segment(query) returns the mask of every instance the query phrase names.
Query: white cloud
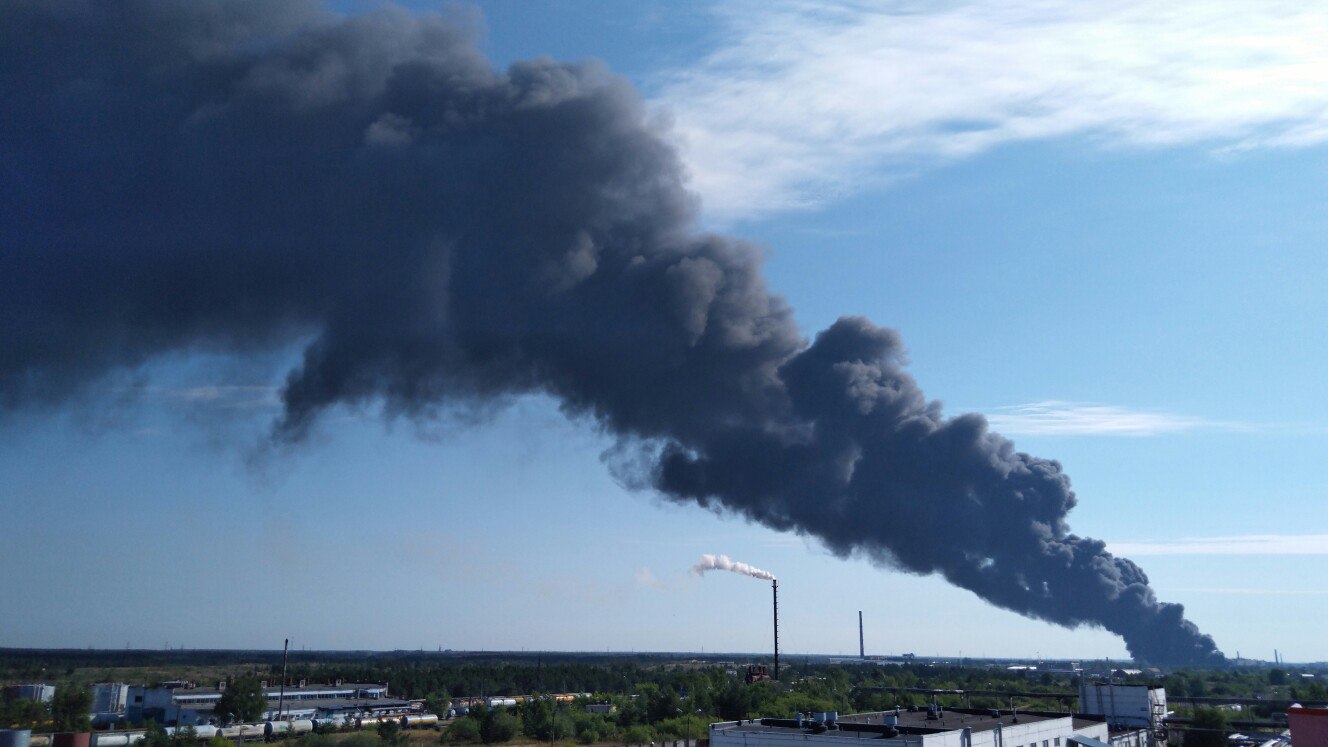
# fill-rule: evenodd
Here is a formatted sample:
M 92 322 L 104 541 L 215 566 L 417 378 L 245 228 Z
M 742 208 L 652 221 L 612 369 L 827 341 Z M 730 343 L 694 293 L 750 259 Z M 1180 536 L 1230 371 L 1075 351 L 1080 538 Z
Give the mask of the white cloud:
M 1212 420 L 1197 417 L 1164 412 L 1135 410 L 1117 406 L 1050 400 L 995 408 L 984 413 L 992 429 L 1004 435 L 1063 436 L 1124 436 L 1135 437 L 1160 435 L 1206 429 L 1247 431 L 1257 429 L 1254 425 Z
M 919 3 L 906 1 L 821 3 L 792 0 L 719 5 L 719 47 L 694 65 L 665 75 L 658 100 L 672 111 L 684 154 L 710 214 L 722 220 L 817 203 L 926 166 L 976 154 L 1004 143 L 1082 134 L 1110 143 L 1149 146 L 1202 143 L 1217 151 L 1314 145 L 1328 139 L 1328 10 L 1316 4 L 1274 0 L 1261 3 L 1033 0 Z
M 1108 543 L 1108 550 L 1115 554 L 1131 557 L 1135 556 L 1164 555 L 1328 555 L 1328 534 L 1281 535 L 1277 534 L 1253 534 L 1249 535 L 1209 537 L 1186 537 L 1168 540 L 1151 540 L 1114 542 Z

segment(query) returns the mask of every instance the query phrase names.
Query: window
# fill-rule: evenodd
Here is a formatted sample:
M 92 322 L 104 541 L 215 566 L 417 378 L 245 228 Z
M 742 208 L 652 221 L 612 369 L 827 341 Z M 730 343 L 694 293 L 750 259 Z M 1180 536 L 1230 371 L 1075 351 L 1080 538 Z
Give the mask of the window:
M 1055 739 L 1054 737 L 1054 743 L 1055 747 L 1060 747 L 1061 742 L 1060 737 L 1056 737 Z

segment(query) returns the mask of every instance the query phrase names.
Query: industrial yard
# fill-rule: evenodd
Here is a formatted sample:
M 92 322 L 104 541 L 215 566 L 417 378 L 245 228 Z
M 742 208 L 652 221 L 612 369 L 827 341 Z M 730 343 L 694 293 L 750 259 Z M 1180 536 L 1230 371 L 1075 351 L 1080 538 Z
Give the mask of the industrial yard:
M 779 678 L 774 680 L 773 656 L 726 654 L 604 654 L 460 652 L 291 652 L 283 680 L 281 652 L 7 652 L 0 654 L 5 727 L 28 729 L 27 747 L 154 747 L 154 738 L 178 745 L 191 739 L 223 747 L 224 742 L 298 740 L 309 747 L 414 744 L 690 744 L 702 741 L 734 747 L 733 735 L 779 743 L 784 735 L 805 733 L 830 746 L 838 738 L 929 736 L 928 744 L 953 730 L 1000 731 L 1010 737 L 1037 722 L 1063 741 L 1077 735 L 1124 747 L 1181 744 L 1215 713 L 1232 746 L 1265 744 L 1288 730 L 1292 706 L 1328 706 L 1320 683 L 1323 667 L 1250 663 L 1221 670 L 1161 670 L 1114 662 L 959 660 L 908 655 L 840 657 L 783 654 Z M 223 697 L 251 679 L 261 693 L 262 707 L 245 720 L 218 714 Z M 49 736 L 72 724 L 61 691 L 86 691 L 86 743 Z M 105 681 L 136 673 L 163 676 L 154 682 Z M 44 672 L 50 681 L 35 684 L 28 675 Z M 185 672 L 208 677 L 205 682 L 184 677 Z

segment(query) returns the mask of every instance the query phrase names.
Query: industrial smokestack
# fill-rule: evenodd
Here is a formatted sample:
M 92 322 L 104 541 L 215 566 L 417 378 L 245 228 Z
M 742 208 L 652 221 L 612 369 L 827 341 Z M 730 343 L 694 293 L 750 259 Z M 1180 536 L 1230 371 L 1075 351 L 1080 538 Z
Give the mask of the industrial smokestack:
M 1067 519 L 1077 500 L 1059 463 L 1020 452 L 976 414 L 946 417 L 906 372 L 900 335 L 857 317 L 843 317 L 809 342 L 785 301 L 763 284 L 757 247 L 697 229 L 697 205 L 662 123 L 624 82 L 596 64 L 560 64 L 543 58 L 495 72 L 464 32 L 437 15 L 416 16 L 390 7 L 352 16 L 338 16 L 317 3 L 63 2 L 12 0 L 0 4 L 0 195 L 0 351 L 0 409 L 119 399 L 148 362 L 203 351 L 253 363 L 250 379 L 265 376 L 260 356 L 303 346 L 300 364 L 287 373 L 268 449 L 303 441 L 329 409 L 380 404 L 386 418 L 467 418 L 525 394 L 544 394 L 617 439 L 605 460 L 622 483 L 818 539 L 834 553 L 920 574 L 936 574 L 1002 608 L 1064 626 L 1099 625 L 1122 636 L 1137 660 L 1192 665 L 1223 661 L 1212 640 L 1184 618 L 1182 606 L 1158 602 L 1139 566 L 1070 531 Z M 77 396 L 104 386 L 116 397 Z
M 865 648 L 863 632 L 863 624 L 862 611 L 858 611 L 859 625 L 860 658 L 865 660 Z
M 772 586 L 774 637 L 773 635 L 774 649 L 773 680 L 779 680 L 779 633 L 778 610 L 778 587 L 776 579 L 771 578 Z

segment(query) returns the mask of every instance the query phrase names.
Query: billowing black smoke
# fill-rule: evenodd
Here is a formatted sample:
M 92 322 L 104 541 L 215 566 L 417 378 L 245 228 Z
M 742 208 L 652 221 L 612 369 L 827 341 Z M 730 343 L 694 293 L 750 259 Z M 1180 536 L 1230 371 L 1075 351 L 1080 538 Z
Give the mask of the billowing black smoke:
M 1074 496 L 1058 464 L 1019 452 L 975 414 L 946 419 L 902 370 L 898 335 L 860 318 L 844 318 L 807 344 L 782 300 L 763 286 L 758 251 L 740 241 L 698 234 L 677 158 L 630 87 L 598 66 L 529 62 L 495 73 L 462 33 L 442 20 L 386 10 L 350 19 L 289 2 L 8 0 L 0 13 L 0 406 L 59 403 L 88 384 L 173 352 L 211 350 L 243 355 L 311 338 L 300 366 L 288 375 L 275 440 L 298 441 L 327 407 L 352 402 L 383 402 L 389 416 L 423 417 L 512 394 L 544 391 L 620 437 L 616 468 L 675 499 L 731 511 L 771 527 L 815 535 L 833 550 L 917 573 L 935 573 L 1003 608 L 1064 625 L 1097 624 L 1123 636 L 1135 656 L 1155 662 L 1207 663 L 1222 657 L 1176 605 L 1157 602 L 1140 568 L 1067 531 Z

